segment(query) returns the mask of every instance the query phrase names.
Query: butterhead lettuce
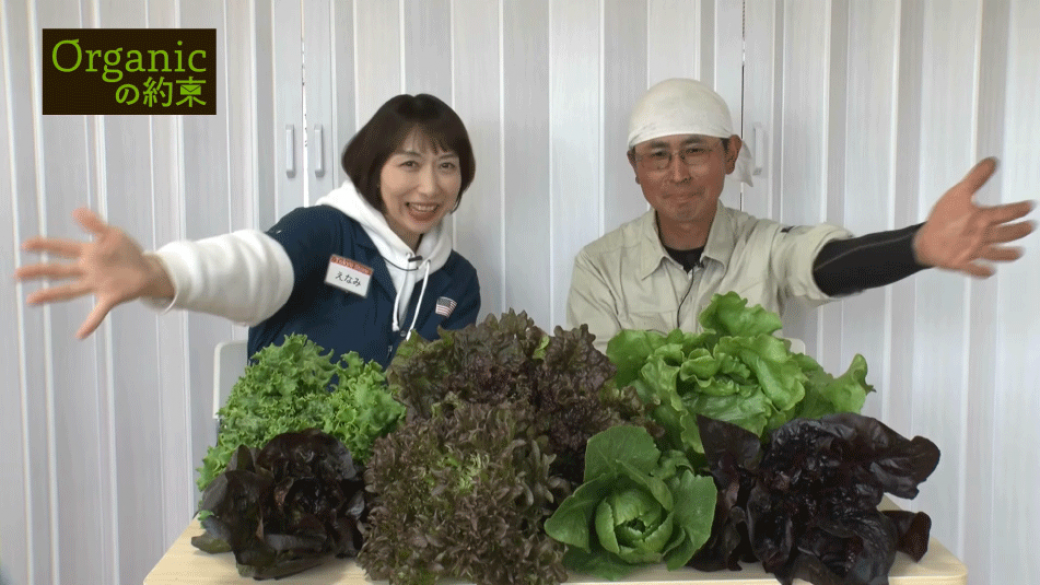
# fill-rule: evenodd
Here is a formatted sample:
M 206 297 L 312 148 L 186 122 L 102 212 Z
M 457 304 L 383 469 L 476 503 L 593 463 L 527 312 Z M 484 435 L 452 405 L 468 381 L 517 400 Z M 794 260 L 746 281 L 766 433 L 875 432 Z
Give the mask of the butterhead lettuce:
M 563 564 L 571 570 L 616 580 L 642 565 L 664 562 L 673 570 L 684 565 L 709 536 L 717 492 L 711 478 L 695 476 L 686 458 L 677 452 L 662 454 L 647 431 L 641 427 L 615 426 L 592 437 L 588 443 L 585 460 L 585 481 L 556 511 L 545 523 L 545 533 L 569 546 Z

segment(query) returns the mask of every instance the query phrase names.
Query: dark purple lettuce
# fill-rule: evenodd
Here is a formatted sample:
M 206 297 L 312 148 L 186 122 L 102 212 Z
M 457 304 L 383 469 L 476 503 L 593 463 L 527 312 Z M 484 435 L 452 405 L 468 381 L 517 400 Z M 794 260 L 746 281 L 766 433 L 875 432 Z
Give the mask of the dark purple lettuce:
M 885 493 L 911 499 L 939 462 L 939 449 L 930 441 L 919 436 L 909 441 L 875 419 L 844 412 L 816 420 L 794 419 L 772 433 L 766 446 L 760 448 L 758 437 L 731 424 L 702 417 L 698 421 L 708 462 L 719 492 L 711 538 L 689 563 L 700 570 L 739 569 L 738 561 L 758 560 L 785 585 L 798 578 L 820 585 L 884 585 L 897 551 L 903 551 L 918 561 L 926 551 L 931 520 L 924 513 L 882 512 L 877 509 Z
M 214 479 L 204 492 L 200 509 L 209 514 L 201 522 L 207 533 L 191 540 L 193 545 L 207 552 L 234 552 L 240 574 L 260 579 L 284 577 L 320 564 L 332 558 L 356 556 L 362 544 L 360 525 L 365 509 L 363 484 L 347 448 L 337 439 L 317 429 L 278 435 L 260 449 L 241 447 L 235 452 L 226 470 Z

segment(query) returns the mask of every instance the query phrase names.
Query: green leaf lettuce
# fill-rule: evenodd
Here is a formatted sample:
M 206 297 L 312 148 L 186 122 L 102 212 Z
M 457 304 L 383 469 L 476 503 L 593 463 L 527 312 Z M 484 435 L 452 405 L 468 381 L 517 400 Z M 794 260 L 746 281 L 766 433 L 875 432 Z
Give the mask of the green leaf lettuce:
M 666 335 L 651 331 L 622 330 L 608 344 L 607 355 L 617 367 L 616 386 L 631 385 L 650 410 L 650 418 L 665 428 L 665 445 L 698 459 L 704 451 L 696 421 L 697 414 L 735 424 L 762 437 L 794 417 L 816 417 L 836 412 L 857 412 L 862 408 L 866 394 L 873 389 L 866 382 L 866 362 L 858 354 L 845 374 L 837 378 L 830 376 L 809 356 L 791 352 L 789 342 L 774 335 L 782 325 L 779 317 L 759 306 L 747 307 L 747 300 L 732 292 L 715 296 L 699 317 L 704 332 L 695 334 L 676 329 Z

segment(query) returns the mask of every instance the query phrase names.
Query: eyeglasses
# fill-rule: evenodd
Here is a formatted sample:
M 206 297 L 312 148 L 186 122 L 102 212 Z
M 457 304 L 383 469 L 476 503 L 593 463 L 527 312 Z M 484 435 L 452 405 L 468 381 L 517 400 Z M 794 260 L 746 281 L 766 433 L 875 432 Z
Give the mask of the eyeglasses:
M 698 143 L 686 146 L 677 151 L 671 151 L 664 148 L 653 148 L 649 152 L 636 155 L 636 160 L 646 168 L 653 171 L 663 171 L 671 165 L 674 155 L 678 154 L 681 161 L 688 166 L 699 166 L 708 162 L 716 143 L 708 145 Z

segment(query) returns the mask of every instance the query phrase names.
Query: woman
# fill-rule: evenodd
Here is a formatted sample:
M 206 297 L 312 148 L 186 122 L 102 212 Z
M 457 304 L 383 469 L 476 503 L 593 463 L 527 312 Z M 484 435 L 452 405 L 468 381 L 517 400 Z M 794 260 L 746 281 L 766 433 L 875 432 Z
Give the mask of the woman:
M 302 333 L 337 356 L 350 351 L 387 366 L 400 342 L 414 331 L 428 339 L 436 338 L 438 327 L 455 330 L 475 322 L 480 307 L 479 286 L 474 266 L 451 248 L 451 238 L 442 225 L 445 216 L 456 209 L 476 170 L 467 130 L 455 112 L 435 96 L 399 95 L 386 102 L 348 144 L 341 160 L 349 180 L 311 207 L 293 210 L 267 232 L 246 230 L 193 242 L 175 242 L 148 254 L 132 239 L 85 208 L 77 210 L 73 216 L 95 238 L 91 243 L 39 237 L 26 241 L 22 248 L 75 259 L 73 263 L 44 263 L 18 268 L 17 279 L 62 278 L 74 279 L 71 283 L 38 290 L 26 298 L 32 304 L 69 300 L 88 293 L 96 296 L 97 304 L 76 335 L 89 336 L 116 305 L 139 298 L 160 309 L 181 308 L 215 314 L 249 325 L 249 355 L 291 333 Z

